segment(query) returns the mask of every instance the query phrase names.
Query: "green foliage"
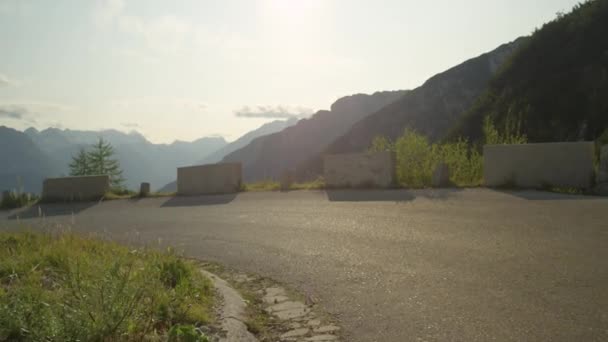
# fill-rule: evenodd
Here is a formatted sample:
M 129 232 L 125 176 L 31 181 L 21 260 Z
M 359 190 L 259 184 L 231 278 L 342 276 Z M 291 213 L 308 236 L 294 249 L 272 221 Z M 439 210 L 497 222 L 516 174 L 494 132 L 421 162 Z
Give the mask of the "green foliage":
M 395 144 L 397 164 L 397 177 L 400 184 L 410 187 L 423 187 L 431 183 L 432 171 L 434 159 L 433 150 L 426 137 L 416 133 L 412 130 L 406 129 L 403 135 L 398 138 Z
M 516 121 L 511 119 L 507 120 L 504 130 L 502 133 L 497 129 L 492 120 L 490 116 L 486 116 L 483 123 L 484 143 L 489 145 L 496 144 L 523 144 L 527 143 L 527 137 L 520 133 L 521 129 L 521 125 L 520 121 Z
M 174 325 L 170 330 L 168 336 L 168 341 L 173 342 L 208 342 L 207 337 L 200 333 L 194 326 L 190 325 Z
M 372 144 L 371 147 L 367 150 L 370 152 L 375 152 L 394 151 L 395 149 L 395 144 L 390 141 L 391 140 L 384 136 L 379 135 L 381 136 L 377 136 L 372 140 Z
M 172 327 L 182 323 L 185 328 L 175 328 L 176 336 L 192 336 L 187 326 L 209 323 L 209 312 L 212 306 L 213 293 L 210 281 L 199 272 L 193 264 L 183 261 L 172 253 L 163 253 L 142 249 L 130 249 L 113 243 L 79 237 L 69 234 L 49 235 L 25 233 L 18 234 L 0 233 L 0 323 L 0 340 L 37 341 L 51 340 L 58 341 L 94 340 L 99 341 L 164 339 Z
M 325 189 L 326 185 L 323 177 L 319 175 L 319 177 L 314 180 L 315 181 L 300 183 L 292 183 L 290 187 L 291 190 L 318 190 Z
M 280 183 L 272 180 L 263 180 L 265 181 L 261 181 L 253 183 L 243 183 L 241 186 L 241 191 L 276 191 L 280 190 Z
M 89 175 L 93 174 L 91 170 L 90 162 L 89 161 L 89 157 L 84 148 L 81 148 L 77 156 L 72 156 L 72 161 L 69 165 L 70 172 L 70 176 L 82 176 Z
M 483 158 L 477 149 L 471 147 L 468 141 L 460 138 L 458 141 L 452 143 L 436 144 L 433 146 L 434 152 L 435 166 L 440 162 L 444 162 L 448 165 L 450 172 L 450 181 L 457 186 L 477 186 L 482 183 L 483 175 Z
M 119 196 L 125 190 L 123 186 L 125 180 L 122 176 L 122 172 L 118 160 L 113 159 L 114 154 L 114 150 L 110 143 L 105 141 L 103 138 L 99 138 L 98 142 L 91 146 L 91 150 L 87 152 L 82 148 L 77 155 L 72 157 L 72 161 L 69 165 L 71 176 L 106 175 L 110 176 L 110 184 L 112 188 L 112 192 Z
M 191 277 L 190 270 L 186 264 L 180 259 L 174 259 L 163 262 L 161 266 L 160 275 L 161 280 L 166 286 L 170 288 L 174 288 L 186 281 Z
M 396 171 L 398 182 L 403 186 L 417 188 L 430 186 L 435 167 L 440 163 L 446 163 L 450 170 L 450 181 L 454 184 L 460 186 L 476 186 L 481 184 L 483 161 L 481 154 L 475 149 L 471 148 L 467 140 L 461 139 L 455 142 L 439 144 L 430 144 L 426 137 L 406 128 L 403 135 L 397 139 L 395 144 L 396 158 Z
M 92 146 L 92 150 L 88 152 L 88 158 L 91 174 L 106 175 L 110 176 L 111 187 L 115 189 L 120 189 L 123 187 L 124 179 L 122 176 L 122 171 L 119 162 L 115 159 L 111 158 L 114 156 L 114 150 L 110 143 L 105 141 L 103 138 L 99 138 L 98 142 Z
M 608 0 L 591 0 L 577 5 L 567 14 L 562 13 L 554 20 L 546 24 L 525 41 L 492 80 L 486 92 L 468 112 L 450 136 L 466 136 L 477 144 L 483 137 L 484 117 L 491 116 L 497 128 L 501 131 L 508 131 L 509 126 L 516 122 L 521 124 L 521 134 L 532 142 L 595 140 L 608 128 L 608 56 Z

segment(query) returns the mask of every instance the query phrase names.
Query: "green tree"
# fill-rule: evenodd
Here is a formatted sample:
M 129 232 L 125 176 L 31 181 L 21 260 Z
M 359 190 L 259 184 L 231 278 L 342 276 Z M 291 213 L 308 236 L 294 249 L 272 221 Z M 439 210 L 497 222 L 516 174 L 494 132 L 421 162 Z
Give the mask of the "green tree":
M 122 189 L 125 180 L 122 176 L 122 172 L 118 160 L 113 159 L 114 154 L 114 150 L 110 143 L 105 141 L 104 139 L 100 137 L 97 143 L 92 146 L 92 150 L 88 152 L 88 160 L 90 167 L 90 174 L 107 175 L 110 177 L 110 182 L 113 189 Z
M 374 137 L 371 147 L 368 150 L 368 152 L 375 152 L 394 151 L 394 144 L 386 137 L 381 135 L 377 135 L 379 136 Z
M 84 148 L 81 148 L 78 155 L 72 157 L 72 161 L 69 165 L 70 171 L 70 176 L 80 176 L 89 175 L 90 173 L 89 157 Z
M 495 126 L 490 116 L 485 116 L 483 123 L 483 131 L 485 142 L 485 144 L 524 144 L 528 142 L 526 135 L 520 133 L 521 131 L 521 121 L 510 118 L 506 121 L 504 132 L 502 134 Z

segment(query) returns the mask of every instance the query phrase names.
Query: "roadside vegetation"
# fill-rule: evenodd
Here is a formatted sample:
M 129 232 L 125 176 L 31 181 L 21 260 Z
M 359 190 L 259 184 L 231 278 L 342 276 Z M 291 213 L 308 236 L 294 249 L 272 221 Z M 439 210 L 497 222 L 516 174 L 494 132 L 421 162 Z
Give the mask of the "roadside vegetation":
M 245 192 L 266 191 L 276 191 L 280 190 L 280 183 L 272 180 L 263 180 L 265 181 L 260 181 L 252 183 L 243 183 L 241 186 L 241 191 Z
M 391 151 L 395 153 L 396 159 L 396 175 L 399 186 L 411 188 L 421 188 L 431 186 L 433 173 L 438 164 L 443 163 L 448 164 L 450 175 L 450 181 L 453 185 L 462 187 L 481 186 L 483 179 L 483 158 L 480 145 L 471 144 L 468 140 L 461 138 L 454 141 L 435 143 L 430 143 L 427 137 L 410 129 L 405 129 L 403 135 L 393 142 L 382 136 L 378 136 L 372 141 L 372 145 L 369 149 L 370 152 L 385 151 Z M 486 118 L 484 125 L 484 144 L 521 144 L 527 142 L 526 136 L 519 134 L 519 126 L 515 123 L 503 132 L 499 132 L 490 119 Z
M 0 209 L 14 209 L 19 208 L 30 205 L 35 203 L 40 199 L 37 195 L 30 193 L 24 192 L 22 183 L 20 177 L 17 177 L 17 189 L 2 192 L 0 195 Z
M 318 176 L 314 181 L 306 182 L 300 182 L 292 183 L 290 186 L 290 190 L 321 190 L 326 188 L 325 180 L 322 176 Z
M 213 290 L 210 281 L 201 274 L 195 265 L 176 256 L 171 250 L 160 252 L 147 249 L 132 249 L 110 242 L 80 237 L 70 234 L 0 233 L 0 323 L 0 341 L 88 341 L 149 340 L 208 341 L 201 330 L 212 321 Z
M 280 182 L 275 181 L 271 180 L 262 181 L 251 183 L 243 183 L 241 187 L 241 191 L 245 192 L 266 191 L 277 191 L 281 190 L 281 186 Z M 307 182 L 299 182 L 290 183 L 288 190 L 320 190 L 326 188 L 325 183 L 323 177 L 319 177 L 313 181 Z

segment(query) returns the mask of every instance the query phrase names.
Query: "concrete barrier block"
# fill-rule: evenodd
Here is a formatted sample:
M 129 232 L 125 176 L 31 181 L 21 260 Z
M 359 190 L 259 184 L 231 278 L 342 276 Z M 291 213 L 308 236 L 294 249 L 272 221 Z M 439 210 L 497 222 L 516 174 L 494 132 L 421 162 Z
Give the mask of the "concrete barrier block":
M 241 163 L 221 163 L 205 165 L 182 167 L 177 169 L 177 195 L 193 195 L 212 194 L 233 193 L 239 191 L 242 183 L 242 167 Z
M 565 142 L 563 143 L 546 143 L 511 145 L 484 145 L 484 181 L 486 186 L 502 186 L 509 185 L 526 188 L 540 188 L 548 185 L 553 186 L 570 187 L 587 189 L 592 186 L 594 174 L 594 142 Z
M 598 170 L 597 181 L 598 184 L 608 183 L 608 145 L 604 145 L 601 149 L 600 156 L 600 161 Z
M 346 154 L 326 155 L 324 158 L 324 176 L 325 182 L 328 187 L 392 187 L 395 183 L 395 161 L 394 154 L 390 152 L 375 152 L 373 153 L 364 153 Z
M 110 189 L 110 178 L 106 175 L 98 175 L 94 176 L 81 176 L 54 178 L 48 178 L 44 180 L 43 185 L 42 200 L 49 201 L 69 201 L 96 200 L 102 198 Z

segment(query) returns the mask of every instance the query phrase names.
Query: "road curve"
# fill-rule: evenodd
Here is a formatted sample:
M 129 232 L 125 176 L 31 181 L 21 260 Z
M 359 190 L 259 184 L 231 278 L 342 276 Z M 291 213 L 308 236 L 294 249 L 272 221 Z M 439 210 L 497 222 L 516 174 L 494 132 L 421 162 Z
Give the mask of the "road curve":
M 0 212 L 0 228 L 12 230 L 27 226 L 36 229 L 58 226 L 80 232 L 91 232 L 123 242 L 175 246 L 188 256 L 221 262 L 235 268 L 268 276 L 318 298 L 324 309 L 340 319 L 347 341 L 608 341 L 608 199 L 533 192 L 501 192 L 483 189 L 449 190 L 299 191 L 177 198 L 162 198 L 67 205 L 63 204 L 48 205 L 19 212 Z

